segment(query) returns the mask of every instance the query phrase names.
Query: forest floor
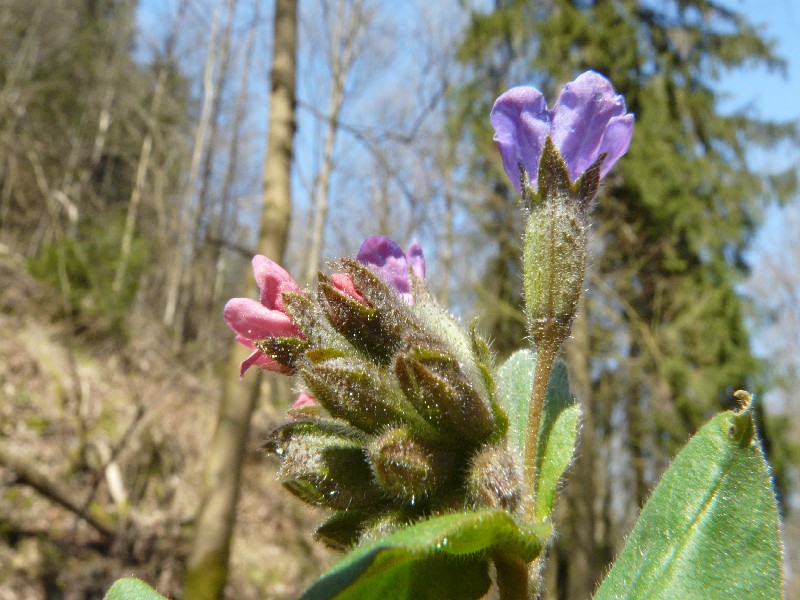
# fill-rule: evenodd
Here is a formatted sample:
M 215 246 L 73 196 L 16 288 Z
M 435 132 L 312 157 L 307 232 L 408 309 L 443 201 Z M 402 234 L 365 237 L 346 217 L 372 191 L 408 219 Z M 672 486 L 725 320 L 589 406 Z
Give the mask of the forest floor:
M 128 335 L 106 335 L 102 321 L 64 316 L 58 292 L 30 276 L 22 259 L 0 249 L 0 597 L 4 600 L 61 598 L 68 600 L 101 598 L 113 580 L 128 575 L 138 575 L 169 596 L 179 595 L 184 557 L 191 542 L 191 525 L 197 509 L 205 452 L 216 418 L 219 384 L 213 366 L 192 359 L 191 353 L 173 351 L 171 340 L 160 324 L 132 317 L 126 325 Z M 237 520 L 227 598 L 293 598 L 332 561 L 332 554 L 312 541 L 311 531 L 321 515 L 297 502 L 274 479 L 276 464 L 259 450 L 259 441 L 281 418 L 290 398 L 279 398 L 275 406 L 260 406 L 254 418 Z

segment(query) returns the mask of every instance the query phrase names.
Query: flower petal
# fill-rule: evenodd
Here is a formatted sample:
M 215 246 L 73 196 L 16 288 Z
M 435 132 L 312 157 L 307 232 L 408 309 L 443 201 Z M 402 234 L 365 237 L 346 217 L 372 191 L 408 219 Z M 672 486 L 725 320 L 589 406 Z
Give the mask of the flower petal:
M 415 240 L 414 240 L 408 248 L 406 253 L 408 261 L 414 274 L 420 279 L 424 279 L 426 274 L 426 265 L 421 245 Z
M 252 340 L 257 340 L 272 337 L 281 337 L 290 336 L 301 337 L 301 334 L 288 315 L 278 310 L 271 310 L 254 300 L 246 298 L 235 298 L 228 301 L 224 307 L 223 316 L 227 324 L 241 337 Z
M 352 279 L 349 275 L 342 273 L 335 273 L 331 275 L 331 279 L 335 288 L 351 298 L 363 304 L 367 304 L 366 300 L 356 287 Z
M 259 350 L 256 350 L 240 363 L 240 379 L 243 379 L 245 372 L 252 366 L 256 365 L 267 371 L 286 374 L 292 374 L 292 369 L 276 361 Z
M 262 255 L 255 255 L 252 261 L 255 278 L 260 291 L 261 304 L 270 309 L 284 311 L 284 307 L 281 294 L 285 292 L 302 293 L 301 288 L 286 270 L 277 263 Z
M 615 117 L 622 117 L 627 112 L 623 96 L 616 94 L 610 82 L 603 76 L 593 71 L 587 71 L 564 87 L 552 111 L 552 123 L 551 134 L 553 141 L 567 164 L 570 179 L 574 181 L 596 161 L 600 154 L 600 145 L 609 122 Z M 614 164 L 610 161 L 608 168 Z M 603 169 L 607 172 L 605 163 Z
M 598 150 L 598 156 L 603 153 L 607 154 L 600 171 L 600 176 L 603 177 L 608 173 L 617 160 L 627 152 L 633 135 L 634 118 L 634 114 L 628 114 L 618 117 L 613 117 L 606 128 Z
M 408 262 L 402 249 L 395 241 L 383 236 L 371 236 L 362 245 L 357 256 L 357 260 L 368 265 L 387 283 L 402 293 L 410 293 L 410 286 L 408 272 Z
M 318 406 L 319 404 L 315 397 L 305 392 L 301 392 L 292 406 L 292 408 L 301 408 L 309 406 Z
M 533 87 L 521 86 L 510 89 L 497 99 L 490 114 L 490 120 L 495 132 L 494 139 L 500 151 L 506 173 L 518 191 L 520 191 L 520 181 L 519 163 L 524 166 L 535 189 L 538 176 L 538 166 L 545 140 L 550 130 L 551 114 L 548 110 L 543 95 Z

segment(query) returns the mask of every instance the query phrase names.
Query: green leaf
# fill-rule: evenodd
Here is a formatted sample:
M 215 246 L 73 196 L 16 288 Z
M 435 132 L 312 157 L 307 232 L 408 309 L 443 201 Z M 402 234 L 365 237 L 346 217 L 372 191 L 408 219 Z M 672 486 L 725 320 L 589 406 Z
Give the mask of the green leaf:
M 595 600 L 634 598 L 662 599 L 683 598 L 713 598 L 717 600 L 745 598 L 782 598 L 783 572 L 778 512 L 768 467 L 755 434 L 752 413 L 748 410 L 740 413 L 726 412 L 716 416 L 700 430 L 677 457 L 662 479 L 644 508 L 626 546 L 595 596 Z
M 536 361 L 533 352 L 529 350 L 520 350 L 513 354 L 499 369 L 497 379 L 497 394 L 498 402 L 508 415 L 509 421 L 508 437 L 510 444 L 510 449 L 521 459 L 524 455 L 524 449 L 528 417 L 528 409 L 530 402 L 535 365 Z
M 116 580 L 104 597 L 104 600 L 168 600 L 156 591 L 142 580 L 131 577 Z
M 559 480 L 572 460 L 580 415 L 580 405 L 575 402 L 575 397 L 570 393 L 566 365 L 556 361 L 551 374 L 541 420 L 537 454 L 536 516 L 541 519 L 550 515 L 553 510 Z M 522 459 L 524 452 L 529 406 L 536 360 L 531 350 L 521 350 L 512 355 L 501 367 L 498 374 L 498 400 L 508 414 L 510 448 Z
M 570 392 L 566 366 L 561 362 L 556 362 L 552 369 L 541 420 L 537 454 L 536 500 L 535 513 L 538 518 L 543 519 L 550 516 L 553 511 L 559 480 L 572 461 L 581 412 L 580 406 Z
M 540 525 L 535 529 L 521 531 L 509 514 L 501 510 L 484 510 L 480 512 L 452 514 L 435 517 L 398 530 L 387 536 L 359 548 L 346 557 L 321 578 L 303 595 L 301 600 L 342 600 L 465 599 L 478 598 L 485 594 L 489 586 L 487 557 L 491 550 L 516 555 L 527 563 L 538 556 L 550 531 L 549 526 Z

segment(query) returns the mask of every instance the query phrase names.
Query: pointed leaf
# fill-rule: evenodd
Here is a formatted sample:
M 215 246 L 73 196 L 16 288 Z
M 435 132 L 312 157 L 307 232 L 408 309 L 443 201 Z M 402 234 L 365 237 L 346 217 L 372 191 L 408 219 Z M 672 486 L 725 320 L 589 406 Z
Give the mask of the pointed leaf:
M 756 437 L 751 411 L 726 412 L 716 416 L 700 430 L 675 459 L 644 508 L 626 546 L 595 596 L 595 600 L 644 598 L 653 599 L 694 598 L 734 599 L 745 598 L 781 599 L 783 582 L 782 549 L 779 533 L 779 518 L 768 466 Z
M 104 597 L 104 600 L 168 600 L 156 591 L 142 580 L 131 577 L 116 580 Z
M 487 558 L 489 550 L 500 550 L 516 555 L 527 563 L 538 556 L 550 531 L 548 526 L 541 524 L 537 530 L 521 531 L 508 513 L 501 510 L 484 510 L 478 512 L 438 516 L 401 529 L 354 551 L 315 583 L 303 596 L 301 600 L 328 600 L 443 599 L 452 598 L 465 599 L 478 598 L 488 591 Z
M 500 405 L 507 413 L 509 421 L 508 437 L 510 449 L 521 459 L 524 455 L 524 449 L 530 400 L 535 366 L 535 355 L 529 350 L 520 350 L 513 354 L 499 369 L 497 379 L 497 398 Z
M 580 406 L 570 392 L 566 364 L 557 361 L 552 369 L 543 411 L 538 441 L 535 515 L 541 519 L 549 516 L 553 510 L 559 481 L 565 470 L 572 462 L 581 411 Z

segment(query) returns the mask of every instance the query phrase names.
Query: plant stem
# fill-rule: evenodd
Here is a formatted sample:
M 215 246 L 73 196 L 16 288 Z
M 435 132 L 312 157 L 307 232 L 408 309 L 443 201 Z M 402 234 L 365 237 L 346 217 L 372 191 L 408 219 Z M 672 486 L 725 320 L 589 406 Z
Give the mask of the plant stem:
M 529 523 L 534 517 L 536 501 L 535 490 L 537 463 L 537 450 L 543 407 L 553 363 L 557 352 L 558 345 L 539 344 L 536 349 L 536 363 L 528 415 L 523 467 L 523 480 L 524 488 L 527 492 L 524 509 L 524 516 Z
M 493 558 L 496 570 L 496 577 L 499 595 L 499 600 L 528 600 L 528 565 L 518 558 L 498 553 Z

